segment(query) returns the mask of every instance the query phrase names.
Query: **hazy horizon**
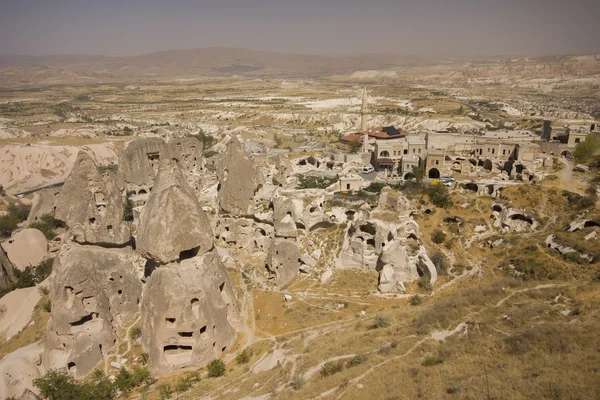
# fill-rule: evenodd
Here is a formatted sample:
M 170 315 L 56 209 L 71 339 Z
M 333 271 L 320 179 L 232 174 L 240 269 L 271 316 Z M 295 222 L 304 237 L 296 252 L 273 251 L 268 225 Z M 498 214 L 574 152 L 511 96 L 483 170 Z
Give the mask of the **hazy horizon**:
M 423 0 L 418 2 L 399 0 L 306 0 L 302 1 L 270 0 L 211 0 L 207 1 L 177 0 L 164 4 L 156 0 L 109 0 L 102 2 L 86 0 L 56 0 L 51 3 L 39 0 L 24 0 L 3 5 L 0 17 L 0 55 L 132 55 L 159 51 L 222 47 L 247 49 L 283 53 L 335 55 L 353 55 L 369 53 L 384 53 L 423 56 L 509 56 L 600 53 L 596 17 L 600 9 L 600 2 L 588 0 L 559 1 L 505 0 Z

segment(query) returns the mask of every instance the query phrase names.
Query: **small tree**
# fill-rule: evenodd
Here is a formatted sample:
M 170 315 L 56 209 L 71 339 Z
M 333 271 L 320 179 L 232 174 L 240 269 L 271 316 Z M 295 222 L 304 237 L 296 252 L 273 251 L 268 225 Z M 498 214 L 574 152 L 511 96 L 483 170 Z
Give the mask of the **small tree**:
M 417 165 L 412 167 L 412 172 L 417 183 L 417 184 L 421 184 L 425 176 L 425 167 L 423 163 L 419 163 L 418 167 Z
M 133 209 L 133 203 L 129 197 L 126 197 L 123 207 L 123 219 L 126 221 L 130 222 L 134 220 Z
M 593 155 L 600 149 L 600 139 L 595 135 L 591 134 L 587 136 L 585 141 L 578 143 L 575 149 L 574 153 L 574 157 L 578 163 L 585 163 Z
M 224 376 L 226 371 L 226 367 L 224 362 L 221 360 L 215 359 L 210 362 L 207 366 L 208 374 L 209 377 L 217 377 Z
M 437 244 L 441 244 L 445 241 L 446 235 L 444 232 L 439 229 L 435 229 L 431 236 L 431 240 L 435 243 Z
M 359 151 L 362 147 L 362 143 L 358 140 L 356 139 L 349 142 L 349 151 L 354 154 L 359 152 Z
M 83 387 L 77 383 L 73 377 L 69 375 L 66 369 L 57 369 L 46 372 L 41 378 L 34 379 L 33 385 L 40 390 L 40 394 L 43 398 L 55 400 L 77 400 L 85 398 L 89 398 Z

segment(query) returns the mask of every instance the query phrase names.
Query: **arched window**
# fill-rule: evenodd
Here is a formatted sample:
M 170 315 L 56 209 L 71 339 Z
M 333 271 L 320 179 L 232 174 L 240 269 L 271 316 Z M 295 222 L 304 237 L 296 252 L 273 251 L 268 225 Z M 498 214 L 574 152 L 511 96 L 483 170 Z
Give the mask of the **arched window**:
M 389 157 L 389 152 L 387 151 L 382 151 L 380 154 L 381 157 Z

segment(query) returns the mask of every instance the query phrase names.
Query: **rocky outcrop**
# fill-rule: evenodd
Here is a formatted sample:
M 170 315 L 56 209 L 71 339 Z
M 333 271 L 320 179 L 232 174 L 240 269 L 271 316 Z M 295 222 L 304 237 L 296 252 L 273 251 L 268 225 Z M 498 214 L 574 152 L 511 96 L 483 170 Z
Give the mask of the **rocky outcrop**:
M 216 237 L 231 245 L 235 245 L 239 249 L 244 248 L 249 249 L 265 250 L 269 247 L 270 239 L 273 235 L 273 227 L 265 223 L 258 223 L 251 219 L 247 218 L 222 218 L 217 221 L 215 229 L 215 237 Z
M 110 173 L 102 174 L 97 170 L 95 162 L 84 152 L 79 152 L 76 162 L 57 199 L 55 217 L 65 222 L 78 243 L 84 243 L 121 246 L 129 242 L 131 234 L 128 224 L 124 222 L 123 217 L 124 211 L 122 193 L 122 188 L 118 186 L 114 175 Z
M 140 217 L 137 240 L 137 249 L 143 256 L 162 264 L 193 257 L 199 254 L 204 254 L 213 247 L 212 233 L 210 228 L 210 224 L 193 191 L 185 179 L 176 161 L 168 159 L 162 161 L 153 189 Z
M 36 229 L 28 228 L 12 234 L 11 238 L 2 243 L 2 247 L 6 253 L 11 263 L 19 270 L 24 270 L 28 267 L 33 267 L 39 265 L 44 259 L 48 257 L 48 243 L 43 233 Z
M 47 188 L 34 193 L 34 198 L 32 202 L 32 206 L 27 220 L 25 225 L 29 225 L 38 221 L 42 216 L 47 214 L 54 215 L 55 203 L 61 188 Z
M 273 204 L 274 212 L 273 216 L 275 235 L 278 237 L 295 238 L 297 235 L 297 226 L 296 221 L 301 219 L 303 212 L 303 203 L 301 199 L 292 199 L 278 194 L 273 200 Z
M 103 355 L 110 351 L 115 344 L 120 328 L 132 323 L 138 315 L 142 292 L 140 277 L 146 261 L 129 248 L 116 249 L 93 246 L 82 246 L 74 243 L 64 244 L 54 263 L 49 295 L 53 300 L 51 317 L 47 328 L 44 364 L 46 368 L 60 368 L 66 366 L 77 377 L 85 376 L 95 368 L 103 359 Z
M 3 249 L 0 246 L 0 290 L 3 290 L 10 286 L 15 280 L 13 269 L 12 265 Z
M 498 208 L 497 206 L 492 213 L 492 219 L 494 219 L 493 225 L 498 228 L 501 228 L 503 232 L 522 232 L 528 230 L 536 230 L 540 223 L 526 211 L 512 208 L 506 208 L 496 211 Z
M 295 279 L 299 272 L 301 260 L 299 251 L 295 242 L 280 238 L 275 238 L 272 243 L 269 252 L 266 262 L 266 267 L 269 274 L 269 278 L 279 287 L 285 287 Z
M 289 156 L 283 155 L 279 155 L 276 162 L 276 172 L 272 178 L 273 183 L 275 186 L 284 187 L 286 183 L 287 178 L 293 174 L 293 167 L 291 162 L 288 157 Z
M 237 138 L 234 138 L 228 143 L 226 155 L 221 159 L 217 174 L 219 182 L 219 204 L 222 212 L 233 217 L 252 216 L 254 213 L 254 195 L 263 184 L 264 180 L 263 175 L 243 149 L 242 145 Z
M 237 322 L 238 312 L 231 280 L 216 251 L 212 250 L 206 254 L 156 269 L 149 279 L 144 290 L 142 309 L 142 338 L 144 349 L 148 352 L 150 368 L 154 371 L 161 371 L 193 366 L 202 366 L 212 360 L 221 356 L 235 341 L 235 326 Z
M 200 175 L 204 169 L 205 161 L 203 154 L 203 144 L 196 137 L 181 137 L 179 138 L 174 138 L 168 142 L 168 157 L 177 161 L 188 183 L 194 188 L 198 188 L 200 183 Z
M 119 170 L 123 177 L 128 189 L 143 188 L 147 191 L 151 188 L 158 171 L 161 160 L 166 158 L 167 150 L 166 144 L 162 139 L 156 138 L 149 138 L 145 139 L 140 139 L 130 142 L 122 153 L 119 158 Z
M 378 288 L 381 292 L 405 292 L 404 282 L 412 282 L 424 276 L 432 286 L 437 279 L 437 274 L 435 266 L 428 257 L 424 247 L 420 246 L 418 251 L 411 253 L 411 249 L 401 241 L 396 241 L 383 251 L 378 262 L 379 281 Z

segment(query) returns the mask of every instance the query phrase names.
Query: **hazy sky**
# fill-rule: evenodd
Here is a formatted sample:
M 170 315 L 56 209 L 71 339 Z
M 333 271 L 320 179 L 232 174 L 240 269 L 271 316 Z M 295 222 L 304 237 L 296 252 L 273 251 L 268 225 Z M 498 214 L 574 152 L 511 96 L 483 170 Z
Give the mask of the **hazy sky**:
M 238 47 L 292 53 L 349 54 L 369 52 L 434 55 L 498 55 L 600 53 L 600 0 L 293 0 L 196 0 L 0 0 L 0 54 L 122 54 L 143 53 L 159 50 L 210 47 Z

